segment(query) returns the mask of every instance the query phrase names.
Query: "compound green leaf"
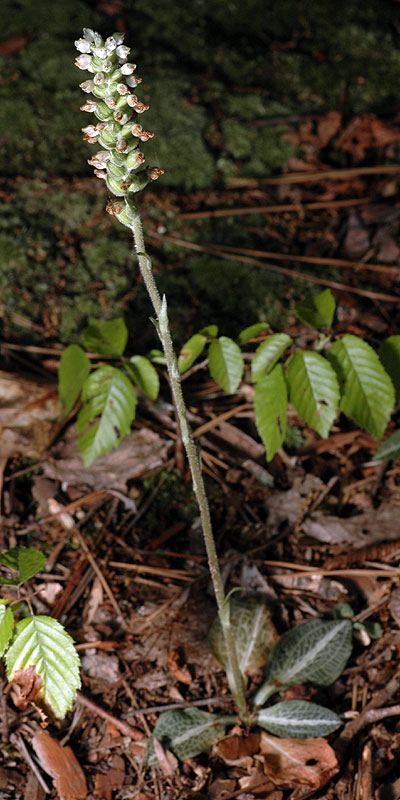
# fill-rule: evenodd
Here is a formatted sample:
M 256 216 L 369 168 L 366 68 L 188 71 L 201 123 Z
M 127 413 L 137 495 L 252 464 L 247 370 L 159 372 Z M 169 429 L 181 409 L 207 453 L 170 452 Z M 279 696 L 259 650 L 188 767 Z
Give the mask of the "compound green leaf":
M 280 687 L 293 685 L 299 683 L 311 682 L 323 686 L 333 683 L 340 675 L 351 653 L 352 645 L 352 624 L 348 619 L 329 621 L 315 619 L 298 626 L 284 633 L 274 648 L 267 663 L 265 671 L 265 682 L 258 691 L 254 699 L 254 705 L 262 705 L 269 696 Z
M 342 721 L 338 715 L 330 710 L 314 703 L 298 700 L 284 701 L 257 712 L 255 723 L 274 735 L 285 738 L 314 738 L 327 736 L 342 725 Z
M 289 364 L 286 376 L 289 388 L 290 401 L 303 421 L 323 437 L 327 437 L 337 413 L 339 402 L 339 386 L 335 372 L 328 361 L 318 353 L 297 351 Z
M 304 300 L 295 304 L 295 312 L 298 318 L 305 324 L 318 329 L 323 328 L 329 328 L 332 324 L 336 306 L 334 298 L 329 288 L 313 296 L 310 296 Z
M 391 460 L 395 459 L 400 458 L 400 429 L 398 429 L 380 446 L 374 455 L 374 460 Z
M 393 385 L 389 376 L 382 365 L 376 353 L 368 344 L 358 337 L 353 335 L 346 335 L 333 344 L 328 354 L 328 358 L 337 372 L 341 386 L 342 394 L 340 409 L 358 425 L 379 440 L 382 438 L 394 407 L 395 399 Z
M 128 373 L 134 382 L 143 393 L 152 400 L 156 400 L 159 393 L 159 377 L 157 371 L 151 362 L 146 357 L 137 355 L 130 358 L 129 362 L 125 362 L 125 367 Z
M 146 759 L 148 764 L 152 766 L 159 764 L 154 750 L 153 737 L 157 738 L 164 748 L 172 752 L 182 761 L 195 757 L 202 753 L 208 753 L 214 743 L 224 736 L 227 723 L 217 715 L 203 712 L 196 708 L 190 708 L 183 710 L 174 710 L 163 713 L 158 719 L 148 746 Z
M 116 447 L 124 436 L 128 433 L 135 414 L 137 399 L 132 385 L 128 378 L 117 368 L 108 365 L 99 368 L 88 377 L 82 389 L 82 397 L 83 405 L 78 415 L 77 426 L 79 435 L 78 443 L 85 466 L 89 466 L 95 459 Z M 88 427 L 97 416 L 101 419 Z
M 14 626 L 14 620 L 12 612 L 10 608 L 6 605 L 5 601 L 0 600 L 0 657 L 3 655 L 10 641 Z
M 46 616 L 36 616 L 24 619 L 16 625 L 14 637 L 11 646 L 5 655 L 8 681 L 20 678 L 22 673 L 30 667 L 34 667 L 37 675 L 41 678 L 42 684 L 35 700 L 39 705 L 41 701 L 58 718 L 63 719 L 67 711 L 72 708 L 77 692 L 81 685 L 79 671 L 80 661 L 71 638 L 57 620 Z
M 0 563 L 10 569 L 15 570 L 18 574 L 17 578 L 8 580 L 4 579 L 0 579 L 0 585 L 14 585 L 19 586 L 23 583 L 31 578 L 43 568 L 46 562 L 46 558 L 44 554 L 38 550 L 31 548 L 21 548 L 17 547 L 9 550 L 4 553 L 0 554 Z
M 238 338 L 238 343 L 241 347 L 245 345 L 250 341 L 255 338 L 261 333 L 270 328 L 269 324 L 264 322 L 260 322 L 247 327 L 239 333 Z
M 391 378 L 396 392 L 397 399 L 400 399 L 400 335 L 395 335 L 386 339 L 381 345 L 379 351 L 379 357 L 385 369 Z
M 207 342 L 207 336 L 197 333 L 190 338 L 183 346 L 178 357 L 178 368 L 181 375 L 190 368 L 203 351 Z
M 277 633 L 272 621 L 270 611 L 265 603 L 254 597 L 240 597 L 235 594 L 230 599 L 230 626 L 235 643 L 240 671 L 246 681 L 251 672 L 264 665 L 271 650 L 277 639 Z M 227 666 L 227 651 L 221 623 L 217 616 L 209 633 L 209 644 L 211 651 L 217 660 L 225 667 Z
M 292 342 L 291 337 L 283 333 L 278 333 L 270 336 L 263 342 L 258 347 L 254 354 L 251 366 L 251 378 L 254 383 L 262 379 L 268 374 L 287 348 Z
M 279 363 L 266 377 L 256 383 L 254 402 L 256 426 L 266 450 L 266 457 L 269 462 L 273 457 L 285 439 L 287 427 L 287 390 L 282 367 Z
M 211 376 L 221 388 L 229 394 L 233 394 L 239 386 L 241 381 L 244 369 L 244 363 L 241 351 L 237 344 L 228 337 L 222 336 L 217 340 L 211 343 L 209 350 L 209 367 Z
M 82 349 L 77 345 L 71 345 L 64 350 L 60 360 L 58 376 L 58 388 L 60 401 L 64 408 L 65 414 L 68 414 L 73 408 L 80 394 L 83 384 L 90 372 L 91 367 L 90 362 Z
M 128 331 L 124 321 L 121 317 L 116 319 L 100 323 L 95 320 L 91 320 L 87 328 L 83 331 L 82 338 L 83 343 L 87 349 L 107 358 L 113 358 L 122 355 L 125 349 L 128 337 Z

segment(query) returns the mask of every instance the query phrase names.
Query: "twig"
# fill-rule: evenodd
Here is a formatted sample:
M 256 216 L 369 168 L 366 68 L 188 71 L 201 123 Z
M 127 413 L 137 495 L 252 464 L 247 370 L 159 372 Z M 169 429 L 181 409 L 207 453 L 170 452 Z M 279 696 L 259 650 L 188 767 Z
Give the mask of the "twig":
M 119 719 L 99 706 L 80 692 L 77 693 L 77 702 L 78 702 L 103 719 L 110 723 L 124 735 L 136 741 L 142 741 L 145 737 L 143 732 L 137 728 L 132 727 L 122 720 Z
M 45 793 L 48 794 L 52 791 L 44 779 L 37 765 L 31 756 L 25 743 L 25 742 L 20 734 L 12 734 L 10 738 L 16 745 L 22 756 L 36 776 Z
M 304 210 L 317 210 L 342 208 L 368 204 L 371 200 L 368 196 L 361 198 L 354 198 L 343 200 L 319 201 L 304 203 L 278 204 L 266 206 L 255 206 L 239 208 L 218 209 L 198 212 L 186 212 L 178 214 L 176 218 L 183 219 L 205 219 L 217 217 L 225 217 L 260 213 L 265 214 L 290 212 L 295 213 L 300 213 Z
M 400 172 L 400 165 L 389 165 L 385 164 L 368 167 L 360 167 L 325 170 L 320 170 L 309 172 L 290 173 L 271 178 L 256 179 L 240 178 L 230 178 L 226 181 L 228 188 L 238 188 L 246 186 L 271 185 L 276 185 L 296 183 L 304 183 L 317 182 L 328 179 L 333 180 L 341 180 L 363 175 L 396 174 Z

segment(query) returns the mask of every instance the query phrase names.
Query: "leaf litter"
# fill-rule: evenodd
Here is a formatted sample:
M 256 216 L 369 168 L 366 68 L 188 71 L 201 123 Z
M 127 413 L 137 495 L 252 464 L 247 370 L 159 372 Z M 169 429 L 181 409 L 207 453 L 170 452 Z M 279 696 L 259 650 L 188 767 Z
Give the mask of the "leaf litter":
M 154 738 L 156 772 L 144 772 L 144 752 L 162 710 L 185 711 L 204 723 L 214 711 L 235 715 L 224 674 L 208 650 L 207 637 L 214 615 L 202 548 L 194 534 L 192 496 L 185 474 L 182 491 L 171 476 L 179 461 L 173 412 L 168 406 L 157 416 L 144 402 L 140 409 L 140 424 L 117 450 L 84 469 L 76 448 L 76 435 L 71 425 L 59 436 L 61 418 L 54 391 L 40 381 L 3 372 L 1 377 L 10 400 L 2 409 L 0 441 L 5 462 L 3 547 L 32 534 L 49 557 L 48 581 L 57 585 L 57 596 L 41 592 L 30 600 L 37 613 L 54 613 L 83 648 L 83 691 L 92 698 L 92 708 L 78 702 L 66 729 L 72 747 L 59 745 L 61 730 L 51 727 L 51 734 L 36 730 L 30 717 L 8 704 L 8 725 L 24 724 L 41 767 L 52 776 L 60 799 L 75 800 L 88 796 L 153 800 L 168 792 L 171 798 L 188 798 L 195 792 L 220 800 L 235 796 L 297 799 L 323 790 L 326 798 L 359 796 L 370 777 L 377 786 L 396 784 L 393 766 L 400 752 L 394 716 L 373 721 L 363 730 L 375 761 L 363 760 L 356 748 L 341 750 L 337 733 L 326 739 L 278 738 L 265 731 L 232 733 L 213 745 L 211 756 L 188 754 L 183 767 L 169 750 L 166 731 Z M 283 694 L 283 703 L 312 700 L 332 709 L 351 725 L 394 680 L 399 649 L 398 522 L 400 471 L 397 461 L 385 463 L 383 471 L 373 460 L 377 444 L 367 435 L 338 424 L 326 441 L 304 430 L 294 415 L 290 421 L 301 432 L 300 447 L 278 454 L 266 473 L 248 412 L 235 418 L 234 405 L 239 398 L 226 398 L 199 374 L 186 384 L 197 425 L 209 425 L 200 436 L 224 573 L 231 586 L 248 585 L 255 603 L 267 600 L 272 639 L 319 617 L 330 620 L 336 603 L 350 603 L 357 621 L 379 621 L 384 635 L 355 645 L 349 662 L 330 689 L 293 686 Z M 298 182 L 259 185 L 184 198 L 164 198 L 192 225 L 186 212 L 243 204 L 253 214 L 259 205 L 288 204 L 294 206 L 274 222 L 274 211 L 253 224 L 255 236 L 305 258 L 345 257 L 343 284 L 336 290 L 339 303 L 336 332 L 384 336 L 396 333 L 395 319 L 374 293 L 394 291 L 400 211 L 385 202 L 395 194 L 397 176 L 335 169 L 332 178 L 320 178 L 328 147 L 357 166 L 373 152 L 379 160 L 400 140 L 398 131 L 369 113 L 345 121 L 339 112 L 330 112 L 293 128 L 289 136 L 300 152 L 287 165 L 301 176 Z M 40 475 L 51 483 L 47 500 L 43 487 L 34 494 L 29 476 L 17 476 L 24 459 L 40 459 Z M 351 268 L 348 261 L 367 259 L 394 266 L 392 272 L 373 272 L 372 297 L 366 300 L 358 290 L 369 281 L 366 263 Z M 248 646 L 245 666 L 251 692 L 260 687 L 262 661 Z M 300 343 L 308 331 L 290 318 L 284 332 Z M 329 204 L 350 199 L 375 201 L 346 212 Z M 128 740 L 114 723 L 119 720 L 136 726 L 141 735 Z M 298 214 L 299 204 L 326 203 L 314 216 Z M 75 529 L 81 530 L 103 581 L 80 545 Z M 51 520 L 42 521 L 49 499 L 59 504 Z M 228 412 L 231 419 L 212 430 L 212 418 Z M 116 493 L 99 495 L 87 511 L 89 494 L 109 489 Z M 380 711 L 391 707 L 395 691 L 384 696 Z M 6 753 L 5 770 L 12 780 L 12 765 Z M 23 780 L 32 774 L 21 760 Z M 123 616 L 119 617 L 109 596 L 113 596 Z M 67 512 L 73 522 L 66 539 Z M 43 574 L 31 585 L 43 588 Z

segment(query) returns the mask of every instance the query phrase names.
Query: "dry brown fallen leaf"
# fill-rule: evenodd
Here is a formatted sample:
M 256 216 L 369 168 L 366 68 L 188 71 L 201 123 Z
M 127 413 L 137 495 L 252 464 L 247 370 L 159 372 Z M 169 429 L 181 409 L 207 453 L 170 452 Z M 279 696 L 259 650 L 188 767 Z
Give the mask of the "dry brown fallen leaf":
M 306 785 L 315 790 L 324 784 L 338 772 L 339 767 L 334 750 L 324 738 L 301 739 L 283 739 L 272 736 L 262 730 L 260 744 L 260 752 L 263 757 L 263 767 L 265 773 L 276 785 L 287 788 L 295 788 Z
M 85 776 L 72 750 L 69 746 L 63 747 L 45 731 L 38 729 L 35 734 L 32 740 L 32 746 L 39 761 L 43 769 L 54 778 L 54 784 L 59 796 L 59 800 L 83 800 L 87 797 L 88 791 Z
M 2 459 L 21 454 L 25 457 L 34 458 L 39 458 L 57 434 L 64 415 L 61 408 L 58 404 L 58 396 L 56 384 L 47 384 L 43 379 L 39 382 L 10 373 L 0 371 L 0 396 L 2 400 L 0 411 L 0 451 Z

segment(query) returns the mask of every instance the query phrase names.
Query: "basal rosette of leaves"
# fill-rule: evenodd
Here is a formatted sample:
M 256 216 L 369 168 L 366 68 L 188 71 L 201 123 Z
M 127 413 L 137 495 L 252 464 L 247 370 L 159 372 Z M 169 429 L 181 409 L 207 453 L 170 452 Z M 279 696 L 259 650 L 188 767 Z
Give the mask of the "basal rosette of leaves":
M 132 91 L 142 80 L 135 75 L 136 65 L 127 61 L 131 49 L 123 44 L 124 34 L 116 32 L 105 40 L 95 31 L 84 27 L 83 37 L 75 41 L 75 45 L 80 54 L 74 63 L 79 69 L 86 70 L 94 76 L 80 84 L 81 90 L 94 97 L 85 102 L 81 110 L 94 114 L 98 121 L 96 125 L 91 124 L 83 128 L 84 138 L 89 144 L 100 144 L 104 149 L 98 151 L 87 163 L 95 167 L 95 175 L 104 180 L 110 192 L 120 199 L 109 203 L 106 210 L 126 226 L 131 227 L 133 218 L 137 213 L 134 195 L 145 187 L 149 181 L 157 179 L 164 171 L 155 166 L 143 168 L 145 157 L 139 148 L 155 135 L 144 129 L 137 118 L 149 108 Z

